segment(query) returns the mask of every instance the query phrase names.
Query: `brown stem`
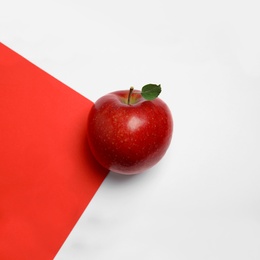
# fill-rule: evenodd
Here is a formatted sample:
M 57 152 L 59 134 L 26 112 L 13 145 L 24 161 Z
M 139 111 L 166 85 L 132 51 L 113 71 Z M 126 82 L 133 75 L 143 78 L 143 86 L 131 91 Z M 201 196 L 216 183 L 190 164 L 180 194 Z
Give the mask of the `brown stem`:
M 134 89 L 134 87 L 130 87 L 129 93 L 128 96 L 127 104 L 130 105 L 130 103 L 131 95 Z

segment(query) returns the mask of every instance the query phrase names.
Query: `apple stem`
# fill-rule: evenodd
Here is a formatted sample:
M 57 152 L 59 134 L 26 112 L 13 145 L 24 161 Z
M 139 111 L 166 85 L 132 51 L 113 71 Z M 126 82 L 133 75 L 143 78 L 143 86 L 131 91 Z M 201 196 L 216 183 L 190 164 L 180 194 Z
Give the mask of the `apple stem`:
M 127 103 L 129 106 L 130 104 L 131 95 L 134 89 L 135 88 L 131 86 L 129 91 Z

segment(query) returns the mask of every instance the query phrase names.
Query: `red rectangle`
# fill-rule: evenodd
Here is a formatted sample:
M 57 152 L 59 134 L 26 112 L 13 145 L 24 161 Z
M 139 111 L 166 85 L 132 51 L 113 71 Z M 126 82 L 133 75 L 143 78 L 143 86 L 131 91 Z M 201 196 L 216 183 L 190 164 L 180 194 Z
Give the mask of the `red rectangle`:
M 106 176 L 108 171 L 100 167 L 92 157 L 88 148 L 86 130 L 88 113 L 93 103 L 25 59 L 4 45 L 0 43 L 0 259 L 53 259 L 61 246 Z

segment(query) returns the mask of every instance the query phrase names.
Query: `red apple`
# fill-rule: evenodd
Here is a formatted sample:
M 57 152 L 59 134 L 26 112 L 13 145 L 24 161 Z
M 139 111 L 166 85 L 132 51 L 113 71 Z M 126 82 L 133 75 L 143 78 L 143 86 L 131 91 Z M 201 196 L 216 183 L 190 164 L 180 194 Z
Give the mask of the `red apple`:
M 143 92 L 134 89 L 113 92 L 106 95 L 97 100 L 90 111 L 88 119 L 88 140 L 91 151 L 98 162 L 104 167 L 114 172 L 127 175 L 140 173 L 155 165 L 165 154 L 171 141 L 173 129 L 173 122 L 170 110 L 164 102 L 159 98 L 155 98 L 161 91 L 160 85 L 149 84 L 143 88 Z M 156 89 L 157 94 L 152 95 L 153 89 Z M 147 101 L 145 98 L 152 99 Z

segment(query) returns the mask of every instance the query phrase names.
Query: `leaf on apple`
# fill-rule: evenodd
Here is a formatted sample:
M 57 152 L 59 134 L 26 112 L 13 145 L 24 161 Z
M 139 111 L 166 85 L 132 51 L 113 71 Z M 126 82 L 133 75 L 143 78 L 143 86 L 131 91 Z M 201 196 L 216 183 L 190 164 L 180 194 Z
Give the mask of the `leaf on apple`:
M 142 96 L 147 100 L 152 100 L 158 97 L 161 92 L 161 87 L 160 85 L 152 84 L 148 84 L 144 86 L 143 87 L 141 93 Z

